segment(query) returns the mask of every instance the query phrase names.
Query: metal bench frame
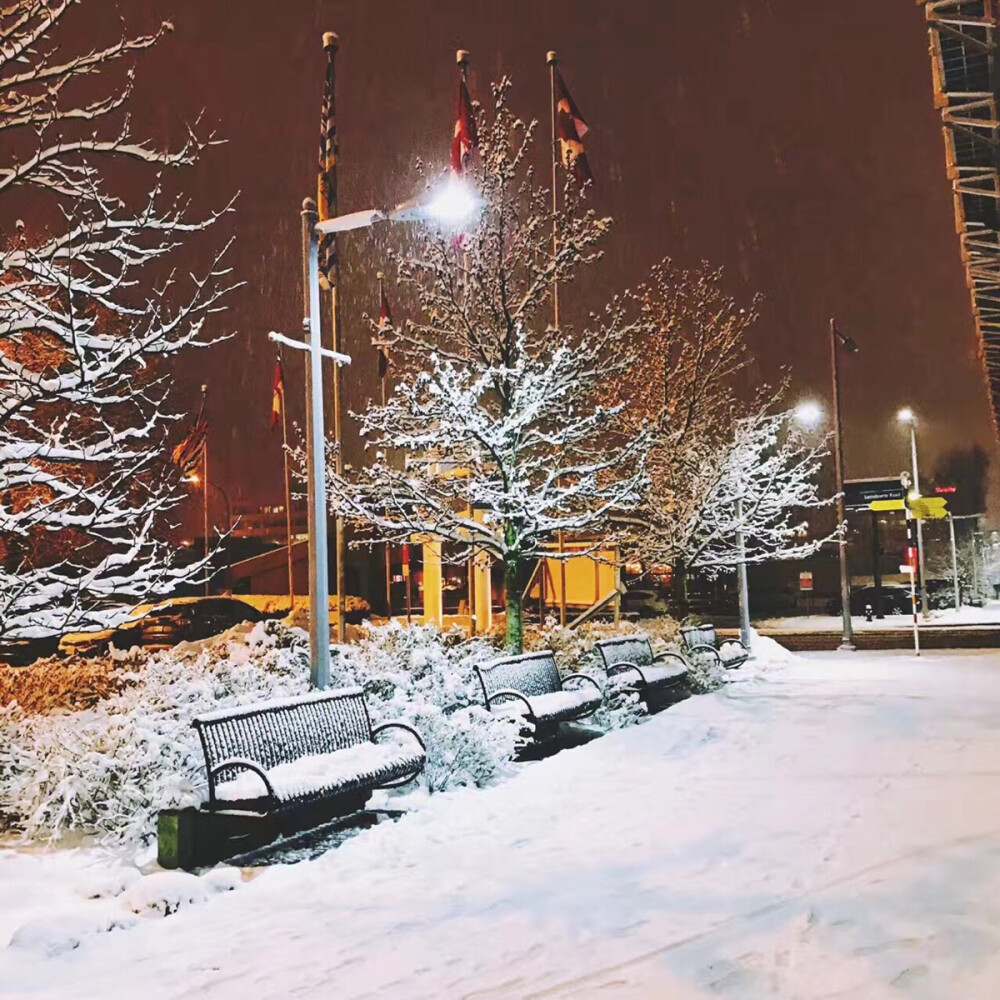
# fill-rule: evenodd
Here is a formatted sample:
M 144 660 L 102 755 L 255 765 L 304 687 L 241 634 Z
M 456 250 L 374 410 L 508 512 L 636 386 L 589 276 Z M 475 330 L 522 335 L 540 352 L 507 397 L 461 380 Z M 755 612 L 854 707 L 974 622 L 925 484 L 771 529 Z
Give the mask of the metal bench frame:
M 651 642 L 647 636 L 629 635 L 598 640 L 595 644 L 604 665 L 606 675 L 610 678 L 624 674 L 636 674 L 637 680 L 636 687 L 641 697 L 645 698 L 646 694 L 653 691 L 667 691 L 684 686 L 687 675 L 688 663 L 681 654 L 667 650 L 654 653 Z M 655 667 L 663 664 L 668 660 L 675 661 L 686 670 L 674 679 L 658 683 L 651 683 L 643 671 L 643 667 Z M 645 647 L 645 651 L 641 658 L 643 662 L 638 662 L 638 658 L 629 659 L 621 658 L 622 654 L 618 650 L 630 646 Z
M 748 660 L 751 655 L 750 650 L 737 638 L 725 641 L 729 643 L 736 643 L 743 651 L 743 656 L 723 662 L 719 649 L 719 642 L 714 625 L 706 623 L 696 626 L 692 626 L 680 629 L 680 634 L 685 652 L 692 654 L 699 653 L 707 653 L 712 655 L 718 665 L 727 669 L 736 669 Z
M 359 688 L 346 688 L 293 698 L 236 707 L 229 711 L 216 711 L 194 719 L 192 725 L 198 733 L 204 755 L 209 791 L 208 810 L 243 808 L 233 803 L 253 800 L 218 800 L 215 789 L 221 775 L 231 776 L 243 771 L 253 772 L 261 778 L 267 794 L 259 798 L 268 805 L 267 814 L 323 801 L 341 799 L 356 806 L 360 795 L 362 803 L 374 789 L 397 787 L 412 781 L 423 769 L 426 757 L 413 773 L 389 782 L 364 781 L 352 788 L 324 787 L 282 799 L 277 796 L 267 774 L 269 768 L 314 754 L 335 752 L 368 742 L 377 743 L 379 735 L 391 729 L 401 729 L 414 737 L 425 756 L 426 746 L 418 731 L 404 722 L 388 722 L 373 728 L 363 691 Z M 232 753 L 230 748 L 255 744 L 262 749 L 254 757 Z
M 518 700 L 524 704 L 527 719 L 535 726 L 559 725 L 548 720 L 538 720 L 531 708 L 528 698 L 573 689 L 566 686 L 569 682 L 585 682 L 593 685 L 599 694 L 603 696 L 602 687 L 591 677 L 582 673 L 573 673 L 561 678 L 551 650 L 518 654 L 497 658 L 484 667 L 474 666 L 483 691 L 485 707 L 492 712 L 493 705 Z M 577 721 L 593 714 L 596 709 L 584 709 L 578 714 L 560 721 Z

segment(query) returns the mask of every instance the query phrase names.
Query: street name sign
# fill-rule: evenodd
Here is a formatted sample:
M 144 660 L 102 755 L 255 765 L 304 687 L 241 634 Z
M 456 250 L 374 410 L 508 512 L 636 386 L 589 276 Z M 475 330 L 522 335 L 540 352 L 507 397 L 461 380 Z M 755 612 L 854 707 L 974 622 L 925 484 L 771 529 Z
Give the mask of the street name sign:
M 890 478 L 844 480 L 844 502 L 845 510 L 871 510 L 873 503 L 879 501 L 896 500 L 903 501 L 905 497 L 905 490 L 898 475 Z M 888 509 L 903 509 L 900 507 Z

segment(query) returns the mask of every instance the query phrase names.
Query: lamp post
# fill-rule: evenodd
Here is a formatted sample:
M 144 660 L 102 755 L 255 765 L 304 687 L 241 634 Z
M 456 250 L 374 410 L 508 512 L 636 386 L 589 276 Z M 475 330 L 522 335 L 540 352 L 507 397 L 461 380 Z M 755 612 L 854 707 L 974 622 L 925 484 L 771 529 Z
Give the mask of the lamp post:
M 916 418 L 913 409 L 904 406 L 897 414 L 897 418 L 900 422 L 909 425 L 910 437 L 913 481 L 913 489 L 917 497 L 921 495 L 919 479 L 917 441 L 915 432 Z M 924 555 L 924 547 L 922 535 L 922 519 L 917 519 L 916 530 L 918 563 L 920 582 L 921 616 L 925 619 L 929 618 L 929 607 L 926 582 Z
M 850 607 L 850 581 L 847 554 L 844 496 L 844 469 L 842 432 L 839 362 L 839 345 L 852 354 L 859 350 L 855 341 L 837 328 L 835 319 L 831 317 L 829 325 L 830 338 L 834 433 L 838 523 L 840 528 L 839 549 L 841 599 L 842 607 L 842 641 L 838 649 L 843 650 L 855 650 Z
M 380 222 L 434 220 L 449 226 L 457 226 L 477 212 L 480 203 L 474 192 L 454 178 L 426 202 L 412 200 L 386 210 L 371 209 L 339 216 L 319 222 L 315 202 L 305 199 L 302 211 L 302 238 L 304 305 L 303 327 L 308 333 L 308 341 L 304 342 L 273 331 L 268 335 L 271 341 L 293 349 L 306 351 L 309 356 L 307 367 L 307 478 L 309 501 L 309 580 L 311 684 L 318 689 L 328 687 L 330 674 L 330 636 L 327 501 L 324 464 L 325 436 L 321 362 L 324 357 L 340 365 L 352 363 L 348 355 L 322 347 L 319 296 L 318 238 L 321 234 L 342 232 L 369 227 Z

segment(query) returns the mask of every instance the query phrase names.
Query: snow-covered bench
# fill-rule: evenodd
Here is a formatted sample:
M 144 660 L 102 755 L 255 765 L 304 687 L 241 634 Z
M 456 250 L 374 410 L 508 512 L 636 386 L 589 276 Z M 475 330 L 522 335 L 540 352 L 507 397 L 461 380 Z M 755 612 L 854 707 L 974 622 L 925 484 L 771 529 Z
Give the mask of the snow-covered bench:
M 337 813 L 346 814 L 361 809 L 373 790 L 404 784 L 418 776 L 426 761 L 424 741 L 415 729 L 398 721 L 372 728 L 362 688 L 344 688 L 214 711 L 197 717 L 192 723 L 199 735 L 205 756 L 209 793 L 208 810 L 233 809 L 270 813 L 332 800 Z M 380 742 L 379 736 L 392 728 L 405 732 L 404 742 Z
M 679 653 L 665 651 L 654 653 L 650 640 L 642 636 L 623 636 L 599 640 L 594 644 L 602 659 L 607 677 L 625 677 L 644 701 L 662 696 L 684 695 L 689 666 Z
M 561 679 L 551 650 L 501 657 L 484 666 L 475 668 L 482 686 L 486 706 L 488 710 L 522 715 L 535 726 L 535 736 L 556 730 L 559 723 L 579 720 L 594 713 L 600 706 L 603 695 L 600 687 L 594 679 L 582 673 L 573 673 Z
M 686 628 L 680 630 L 684 651 L 690 654 L 707 654 L 713 657 L 719 665 L 728 669 L 736 669 L 748 660 L 751 654 L 745 645 L 738 639 L 727 640 L 719 644 L 714 624 L 703 624 Z

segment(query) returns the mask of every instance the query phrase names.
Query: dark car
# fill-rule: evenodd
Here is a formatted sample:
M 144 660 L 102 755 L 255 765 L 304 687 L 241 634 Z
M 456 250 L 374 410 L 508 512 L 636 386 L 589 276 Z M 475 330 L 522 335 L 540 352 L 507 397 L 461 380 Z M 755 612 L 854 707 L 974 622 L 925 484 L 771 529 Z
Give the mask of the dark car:
M 167 648 L 183 641 L 195 641 L 213 636 L 243 622 L 258 622 L 264 617 L 256 608 L 242 601 L 229 597 L 206 597 L 202 598 L 176 598 L 148 608 L 136 608 L 136 618 L 115 628 L 95 633 L 80 633 L 64 636 L 59 645 L 60 651 L 67 654 L 98 655 L 106 652 L 112 643 L 117 649 L 126 649 L 136 646 L 155 648 Z

